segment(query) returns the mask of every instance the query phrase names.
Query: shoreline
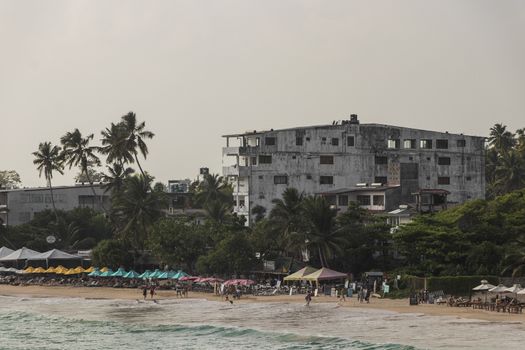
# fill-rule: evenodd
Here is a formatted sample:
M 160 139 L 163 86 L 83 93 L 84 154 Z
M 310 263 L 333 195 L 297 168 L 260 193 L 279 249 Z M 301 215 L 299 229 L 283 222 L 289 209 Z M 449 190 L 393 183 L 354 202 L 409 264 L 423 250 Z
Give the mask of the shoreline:
M 358 302 L 355 296 L 341 303 L 341 307 L 360 309 L 380 310 L 399 313 L 420 314 L 427 316 L 436 316 L 455 317 L 459 319 L 479 320 L 492 322 L 515 323 L 525 324 L 525 314 L 515 314 L 501 313 L 469 308 L 451 307 L 445 305 L 425 304 L 410 306 L 407 299 L 378 299 L 372 298 L 369 304 Z M 130 300 L 143 299 L 141 289 L 121 289 L 106 287 L 83 287 L 61 286 L 22 286 L 0 285 L 0 296 L 42 298 L 79 298 L 95 300 Z M 275 296 L 244 296 L 234 303 L 304 303 L 304 295 L 277 295 Z M 209 301 L 222 301 L 221 297 L 210 294 L 190 291 L 188 299 L 201 299 Z M 166 300 L 177 300 L 175 291 L 158 290 L 154 299 L 159 301 Z M 339 303 L 339 298 L 319 296 L 312 299 L 312 305 L 319 303 Z

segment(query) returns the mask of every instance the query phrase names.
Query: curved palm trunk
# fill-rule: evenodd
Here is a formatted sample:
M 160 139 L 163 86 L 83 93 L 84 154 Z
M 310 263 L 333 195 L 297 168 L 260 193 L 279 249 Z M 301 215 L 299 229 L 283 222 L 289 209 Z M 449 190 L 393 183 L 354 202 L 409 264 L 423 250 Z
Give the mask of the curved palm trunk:
M 51 180 L 52 179 L 48 178 L 48 186 L 50 191 L 51 197 L 52 205 L 56 220 L 56 221 L 58 225 L 59 219 L 55 203 L 53 190 Z
M 95 199 L 96 201 L 97 196 L 96 192 L 94 188 L 93 181 L 92 181 L 86 168 L 84 171 L 85 174 L 91 189 L 94 196 L 93 206 L 94 208 Z M 107 211 L 103 203 L 103 196 L 100 196 L 99 201 L 100 206 L 104 212 L 105 213 L 107 214 Z
M 134 154 L 135 161 L 136 161 L 140 171 L 141 171 L 142 174 L 145 179 L 145 174 L 142 168 L 140 163 L 136 152 Z

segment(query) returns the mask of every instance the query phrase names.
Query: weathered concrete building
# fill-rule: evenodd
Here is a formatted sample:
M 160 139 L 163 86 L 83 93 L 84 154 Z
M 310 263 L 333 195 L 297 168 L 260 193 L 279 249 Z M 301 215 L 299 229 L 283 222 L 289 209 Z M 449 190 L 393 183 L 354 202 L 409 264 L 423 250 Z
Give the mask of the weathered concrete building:
M 280 198 L 286 187 L 294 187 L 306 194 L 323 194 L 336 206 L 342 209 L 354 200 L 367 209 L 379 211 L 393 210 L 401 204 L 415 203 L 417 197 L 421 208 L 444 204 L 439 202 L 460 203 L 485 196 L 484 149 L 484 137 L 422 130 L 378 124 L 360 124 L 355 114 L 351 119 L 327 125 L 264 131 L 256 131 L 229 135 L 225 135 L 227 145 L 223 149 L 223 175 L 228 177 L 234 185 L 235 212 L 248 218 L 251 208 L 259 205 L 271 211 L 273 199 Z
M 0 190 L 0 223 L 4 225 L 8 225 L 12 226 L 26 223 L 34 218 L 34 214 L 47 209 L 53 210 L 49 188 L 24 188 L 22 189 Z M 87 185 L 78 185 L 74 186 L 61 186 L 53 187 L 55 205 L 58 210 L 71 210 L 78 207 L 89 207 L 98 211 L 102 210 L 101 203 L 108 210 L 110 206 L 109 193 L 105 193 L 105 191 L 100 184 L 94 186 L 96 197 L 93 194 L 91 187 Z

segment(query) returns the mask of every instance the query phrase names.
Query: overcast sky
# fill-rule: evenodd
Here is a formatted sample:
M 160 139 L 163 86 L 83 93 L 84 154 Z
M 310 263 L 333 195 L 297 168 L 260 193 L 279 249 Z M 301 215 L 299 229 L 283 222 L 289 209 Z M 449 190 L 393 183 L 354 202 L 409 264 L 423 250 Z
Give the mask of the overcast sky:
M 143 166 L 159 180 L 195 178 L 200 167 L 207 166 L 220 173 L 222 134 L 246 131 L 331 123 L 357 112 L 362 123 L 371 122 L 486 136 L 493 123 L 501 122 L 514 129 L 525 126 L 525 1 L 440 0 L 432 1 L 288 1 L 284 0 L 236 1 L 10 1 L 2 0 L 0 6 L 0 170 L 15 169 L 20 173 L 25 186 L 45 185 L 32 164 L 32 154 L 42 141 L 58 142 L 61 135 L 78 127 L 83 133 L 95 133 L 98 142 L 101 130 L 132 109 L 156 136 L 149 142 L 150 154 Z M 54 180 L 57 185 L 72 184 L 76 170 Z

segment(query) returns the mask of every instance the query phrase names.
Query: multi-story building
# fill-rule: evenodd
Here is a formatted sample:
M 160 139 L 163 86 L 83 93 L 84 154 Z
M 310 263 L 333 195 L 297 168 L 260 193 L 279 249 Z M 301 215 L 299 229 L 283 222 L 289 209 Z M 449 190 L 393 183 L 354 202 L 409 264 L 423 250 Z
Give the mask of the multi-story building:
M 401 204 L 413 203 L 419 208 L 446 207 L 447 203 L 461 203 L 470 199 L 485 198 L 484 138 L 480 137 L 376 124 L 360 124 L 355 114 L 350 119 L 328 125 L 263 131 L 256 131 L 226 135 L 226 145 L 223 149 L 223 175 L 229 178 L 234 187 L 235 212 L 249 219 L 251 208 L 262 205 L 269 212 L 272 207 L 272 199 L 280 198 L 286 187 L 294 187 L 306 194 L 323 194 L 337 207 L 345 208 L 349 201 L 355 201 L 365 208 L 378 211 L 393 210 Z
M 34 218 L 35 213 L 48 209 L 52 210 L 51 194 L 49 188 L 21 188 L 23 189 L 0 190 L 0 223 L 4 225 L 8 225 L 12 226 L 26 223 L 30 221 Z M 109 193 L 105 192 L 101 185 L 94 185 L 95 197 L 90 185 L 76 185 L 74 186 L 61 186 L 53 187 L 53 194 L 56 208 L 59 210 L 71 210 L 78 207 L 87 207 L 92 208 L 98 211 L 102 211 L 102 205 L 108 210 L 110 206 Z

